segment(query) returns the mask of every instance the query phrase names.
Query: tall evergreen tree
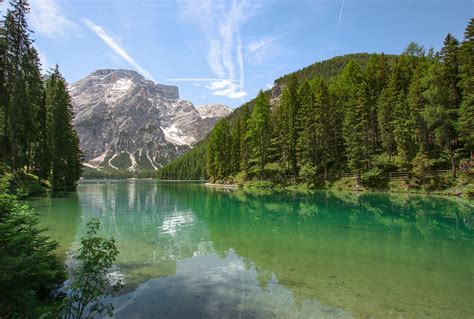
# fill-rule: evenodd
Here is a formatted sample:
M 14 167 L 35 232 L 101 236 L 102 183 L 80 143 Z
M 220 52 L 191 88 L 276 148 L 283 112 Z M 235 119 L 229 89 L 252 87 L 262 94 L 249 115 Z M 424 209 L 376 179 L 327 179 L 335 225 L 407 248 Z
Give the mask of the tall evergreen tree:
M 368 169 L 370 162 L 370 155 L 369 150 L 370 146 L 369 139 L 369 125 L 370 109 L 369 111 L 366 95 L 366 85 L 362 71 L 356 62 L 352 61 L 343 69 L 341 81 L 344 93 L 347 97 L 344 104 L 344 110 L 345 114 L 343 126 L 343 131 L 349 168 L 360 174 L 364 169 Z
M 367 67 L 365 76 L 367 85 L 367 101 L 370 112 L 369 121 L 369 138 L 371 142 L 371 153 L 375 154 L 379 146 L 379 132 L 378 127 L 377 104 L 383 89 L 386 87 L 389 75 L 389 67 L 386 58 L 384 54 L 376 55 L 378 54 L 373 54 L 370 58 Z
M 39 168 L 44 163 L 37 162 L 42 156 L 36 154 L 47 151 L 43 147 L 47 147 L 44 142 L 44 138 L 46 138 L 47 128 L 44 124 L 43 117 L 46 115 L 44 95 L 44 88 L 43 81 L 40 69 L 40 63 L 38 54 L 35 48 L 31 47 L 29 50 L 24 62 L 25 78 L 27 92 L 28 114 L 26 114 L 25 124 L 28 129 L 27 134 L 28 145 L 27 146 L 27 157 L 26 161 L 28 172 L 32 164 L 37 172 Z M 44 162 L 47 158 L 42 158 Z
M 6 91 L 8 95 L 7 105 L 4 114 L 6 118 L 7 124 L 4 128 L 5 149 L 10 150 L 10 157 L 9 161 L 13 169 L 16 170 L 23 168 L 27 161 L 27 153 L 29 142 L 29 133 L 28 120 L 31 113 L 30 106 L 28 102 L 25 71 L 24 68 L 28 53 L 30 52 L 31 42 L 29 38 L 29 31 L 26 20 L 26 14 L 30 11 L 29 6 L 26 0 L 13 0 L 5 18 L 5 42 L 6 46 L 5 55 L 5 65 L 4 70 L 7 75 L 6 82 Z
M 423 83 L 423 79 L 426 75 L 426 74 L 430 61 L 426 60 L 417 66 L 412 79 L 407 96 L 407 100 L 410 118 L 414 121 L 415 131 L 409 133 L 414 135 L 415 144 L 424 152 L 430 152 L 432 141 L 432 132 L 429 131 L 428 126 L 423 116 L 425 106 L 427 102 L 424 96 L 425 87 Z
M 46 87 L 47 92 L 46 97 L 46 102 L 47 106 L 51 111 L 51 125 L 52 129 L 51 136 L 51 150 L 53 155 L 52 168 L 52 183 L 53 191 L 57 192 L 70 191 L 75 190 L 77 181 L 80 177 L 81 172 L 82 154 L 79 147 L 79 141 L 76 133 L 72 125 L 73 114 L 71 102 L 65 81 L 59 71 L 58 65 L 53 70 L 47 82 Z
M 253 158 L 254 157 L 258 159 L 259 173 L 260 178 L 265 178 L 265 165 L 267 164 L 268 156 L 268 148 L 270 140 L 271 131 L 270 114 L 270 106 L 269 99 L 263 91 L 260 91 L 254 103 L 252 114 L 248 121 L 248 125 L 247 138 L 251 146 Z
M 464 35 L 464 40 L 461 46 L 460 53 L 460 80 L 459 85 L 462 92 L 462 99 L 457 126 L 458 133 L 466 148 L 474 152 L 474 18 L 472 18 L 466 28 Z

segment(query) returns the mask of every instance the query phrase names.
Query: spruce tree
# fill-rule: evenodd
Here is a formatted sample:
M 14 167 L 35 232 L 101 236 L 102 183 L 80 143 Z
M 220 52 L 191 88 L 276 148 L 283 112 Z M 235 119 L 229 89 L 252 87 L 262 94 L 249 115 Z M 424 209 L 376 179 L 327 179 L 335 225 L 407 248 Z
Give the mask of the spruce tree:
M 432 141 L 432 132 L 429 131 L 428 126 L 423 116 L 425 108 L 427 102 L 423 95 L 425 88 L 423 82 L 423 78 L 425 77 L 430 61 L 427 60 L 419 64 L 414 73 L 407 96 L 407 100 L 410 116 L 415 121 L 415 131 L 410 134 L 416 133 L 414 135 L 415 143 L 419 149 L 425 152 L 430 152 Z
M 22 169 L 27 163 L 27 155 L 29 143 L 29 133 L 28 120 L 31 115 L 30 106 L 28 102 L 25 72 L 24 68 L 28 53 L 30 52 L 31 42 L 29 38 L 29 31 L 26 20 L 26 16 L 30 9 L 26 0 L 13 0 L 5 18 L 5 31 L 4 39 L 6 47 L 5 54 L 5 62 L 4 70 L 8 76 L 5 82 L 7 95 L 7 105 L 4 110 L 4 114 L 7 124 L 4 128 L 5 149 L 10 151 L 9 161 L 14 170 Z
M 253 157 L 257 158 L 259 169 L 259 175 L 261 179 L 265 178 L 265 165 L 267 164 L 268 154 L 268 148 L 270 140 L 271 131 L 270 114 L 270 104 L 268 98 L 263 91 L 260 91 L 254 103 L 252 114 L 248 121 L 248 130 L 246 136 L 251 146 Z
M 58 192 L 71 191 L 75 190 L 77 182 L 80 177 L 81 173 L 82 154 L 79 147 L 79 140 L 75 131 L 72 125 L 73 114 L 71 102 L 65 81 L 59 71 L 58 65 L 52 71 L 46 85 L 46 105 L 51 111 L 51 151 L 53 155 L 52 168 L 52 186 L 54 192 Z
M 356 62 L 352 61 L 343 69 L 341 80 L 344 92 L 343 94 L 347 97 L 344 104 L 344 111 L 345 113 L 343 127 L 343 132 L 349 168 L 357 173 L 359 176 L 362 171 L 368 169 L 370 161 L 370 156 L 369 151 L 370 145 L 368 138 L 370 110 L 369 111 L 366 95 L 366 85 L 362 71 Z
M 44 117 L 47 116 L 45 108 L 44 91 L 43 81 L 40 69 L 40 63 L 37 51 L 32 46 L 29 50 L 24 63 L 24 70 L 27 93 L 28 113 L 25 120 L 26 127 L 30 129 L 27 130 L 27 138 L 28 142 L 27 149 L 27 160 L 26 158 L 27 172 L 33 165 L 35 172 L 38 172 L 40 167 L 45 164 L 37 161 L 44 156 L 37 154 L 45 152 L 47 147 L 44 140 L 46 138 L 47 128 L 45 125 Z M 48 159 L 44 158 L 41 160 L 44 161 Z
M 457 126 L 458 133 L 465 146 L 469 150 L 474 151 L 474 18 L 472 18 L 466 28 L 464 35 L 464 40 L 461 46 L 460 53 L 460 80 L 459 85 L 462 91 L 462 99 Z

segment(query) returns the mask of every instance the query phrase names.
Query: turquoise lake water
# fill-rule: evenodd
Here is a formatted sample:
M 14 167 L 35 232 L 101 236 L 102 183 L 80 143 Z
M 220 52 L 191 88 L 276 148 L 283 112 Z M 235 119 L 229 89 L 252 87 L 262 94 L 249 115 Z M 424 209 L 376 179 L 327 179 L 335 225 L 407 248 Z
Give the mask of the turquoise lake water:
M 422 196 L 318 192 L 308 195 L 287 193 L 249 194 L 242 191 L 226 191 L 209 189 L 198 183 L 171 183 L 137 180 L 117 182 L 89 182 L 80 184 L 77 193 L 64 198 L 45 198 L 29 202 L 40 214 L 40 221 L 52 238 L 60 242 L 59 253 L 67 258 L 76 249 L 89 219 L 95 217 L 102 222 L 101 236 L 114 236 L 120 251 L 113 274 L 124 278 L 126 285 L 121 294 L 111 299 L 115 307 L 115 318 L 474 318 L 474 203 L 456 199 Z

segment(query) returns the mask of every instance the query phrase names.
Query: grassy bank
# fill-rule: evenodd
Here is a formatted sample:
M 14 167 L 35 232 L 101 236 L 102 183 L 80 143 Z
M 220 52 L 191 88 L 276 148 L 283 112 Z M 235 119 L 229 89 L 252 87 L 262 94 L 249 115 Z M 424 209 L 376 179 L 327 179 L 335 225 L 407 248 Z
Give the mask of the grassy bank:
M 426 181 L 426 183 L 421 185 L 407 178 L 399 179 L 387 179 L 371 185 L 364 184 L 353 177 L 343 177 L 337 180 L 316 185 L 305 182 L 288 182 L 264 180 L 248 181 L 238 180 L 221 182 L 224 184 L 234 183 L 240 185 L 245 191 L 263 193 L 277 191 L 289 191 L 303 193 L 307 193 L 316 190 L 343 191 L 348 192 L 384 192 L 395 193 L 418 194 L 426 194 L 446 196 L 455 196 L 464 198 L 474 200 L 474 175 L 462 174 L 455 179 L 448 176 L 438 177 L 433 181 Z

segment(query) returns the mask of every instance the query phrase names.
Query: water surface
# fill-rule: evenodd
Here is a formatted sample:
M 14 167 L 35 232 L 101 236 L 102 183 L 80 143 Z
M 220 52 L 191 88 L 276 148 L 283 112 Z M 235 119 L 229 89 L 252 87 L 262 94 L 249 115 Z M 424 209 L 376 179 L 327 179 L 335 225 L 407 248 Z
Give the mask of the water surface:
M 310 195 L 282 194 L 249 194 L 210 189 L 196 183 L 160 183 L 152 181 L 80 183 L 78 193 L 65 198 L 40 199 L 30 202 L 40 213 L 41 224 L 49 228 L 48 233 L 61 243 L 60 254 L 67 254 L 77 248 L 80 237 L 85 234 L 85 225 L 90 218 L 97 217 L 102 223 L 101 235 L 114 237 L 120 250 L 115 271 L 125 278 L 126 286 L 122 294 L 113 298 L 116 318 L 220 318 L 224 317 L 255 318 L 473 318 L 474 224 L 472 203 L 436 197 L 376 194 L 356 194 L 320 192 Z

